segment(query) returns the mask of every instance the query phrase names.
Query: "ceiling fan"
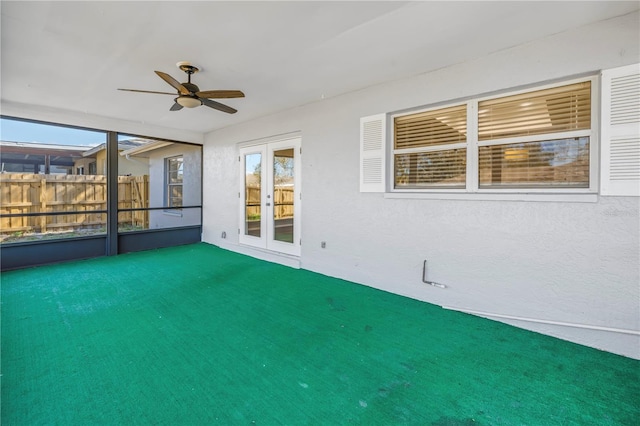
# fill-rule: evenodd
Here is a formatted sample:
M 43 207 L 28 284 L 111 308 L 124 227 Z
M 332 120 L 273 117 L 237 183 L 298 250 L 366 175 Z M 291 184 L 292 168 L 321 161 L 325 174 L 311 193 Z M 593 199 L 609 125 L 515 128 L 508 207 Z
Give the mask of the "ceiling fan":
M 231 114 L 236 113 L 237 110 L 221 103 L 211 100 L 211 98 L 219 99 L 224 98 L 240 98 L 245 96 L 243 92 L 239 90 L 218 90 L 200 91 L 199 87 L 191 82 L 191 75 L 199 71 L 197 67 L 188 62 L 178 62 L 176 65 L 188 75 L 188 82 L 180 83 L 168 74 L 160 71 L 155 71 L 156 74 L 166 82 L 177 90 L 176 93 L 129 89 L 118 89 L 118 90 L 145 93 L 174 95 L 178 95 L 175 99 L 170 111 L 176 111 L 180 110 L 184 107 L 193 108 L 203 105 Z

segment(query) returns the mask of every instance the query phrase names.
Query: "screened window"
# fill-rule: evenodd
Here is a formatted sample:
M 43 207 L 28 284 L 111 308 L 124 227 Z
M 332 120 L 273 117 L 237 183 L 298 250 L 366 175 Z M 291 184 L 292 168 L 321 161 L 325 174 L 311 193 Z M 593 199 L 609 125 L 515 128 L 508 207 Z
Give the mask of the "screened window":
M 583 81 L 498 97 L 471 100 L 463 104 L 394 117 L 394 134 L 393 159 L 394 189 L 449 189 L 466 191 L 508 189 L 586 189 L 591 188 L 592 80 Z
M 4 140 L 0 141 L 0 245 L 12 243 L 36 242 L 106 235 L 108 195 L 106 176 L 85 176 L 84 166 L 89 160 L 106 151 L 107 133 L 38 122 L 34 122 L 1 117 L 0 123 Z
M 159 229 L 201 225 L 201 216 L 202 146 L 159 139 L 143 138 L 134 135 L 118 134 L 119 157 L 118 162 L 118 220 L 119 232 L 135 232 L 150 229 Z
M 183 156 L 177 156 L 179 157 L 167 158 L 165 168 L 167 188 L 166 189 L 166 205 L 169 207 L 181 207 L 183 204 L 183 178 L 184 174 L 183 161 Z

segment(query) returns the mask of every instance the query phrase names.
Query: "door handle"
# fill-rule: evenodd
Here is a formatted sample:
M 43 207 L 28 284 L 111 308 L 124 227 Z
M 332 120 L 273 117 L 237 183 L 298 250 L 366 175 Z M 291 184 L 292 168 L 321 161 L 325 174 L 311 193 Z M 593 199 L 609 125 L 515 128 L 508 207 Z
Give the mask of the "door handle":
M 266 206 L 270 206 L 271 204 L 270 203 L 266 203 Z

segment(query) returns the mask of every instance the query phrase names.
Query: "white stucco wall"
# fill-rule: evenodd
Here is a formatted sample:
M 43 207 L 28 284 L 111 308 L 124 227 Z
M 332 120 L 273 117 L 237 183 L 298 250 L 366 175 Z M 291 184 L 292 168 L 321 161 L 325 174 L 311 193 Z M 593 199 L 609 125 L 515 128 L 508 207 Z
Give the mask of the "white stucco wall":
M 454 200 L 388 199 L 381 194 L 359 193 L 359 118 L 382 112 L 389 112 L 569 77 L 639 62 L 639 15 L 635 13 L 549 37 L 465 63 L 399 81 L 391 82 L 315 103 L 205 135 L 204 156 L 204 241 L 227 248 L 252 253 L 238 244 L 238 143 L 300 130 L 302 137 L 302 250 L 300 267 L 444 306 L 512 316 L 640 331 L 640 223 L 638 198 L 602 197 L 591 203 Z M 515 325 L 628 356 L 640 358 L 640 336 L 632 334 L 505 320 Z M 448 285 L 445 290 L 421 283 L 422 261 L 429 261 L 428 279 Z
M 160 207 L 164 206 L 165 188 L 165 159 L 182 155 L 184 171 L 183 180 L 183 206 L 201 205 L 201 189 L 202 163 L 201 147 L 192 145 L 175 143 L 169 146 L 155 150 L 149 153 L 149 199 L 150 207 Z M 200 224 L 201 213 L 200 209 L 183 209 L 179 211 L 175 210 L 167 211 L 155 210 L 149 211 L 149 228 L 151 229 L 196 225 Z
M 121 176 L 131 175 L 132 176 L 139 176 L 143 175 L 148 174 L 149 168 L 148 158 L 139 157 L 133 158 L 127 158 L 123 156 L 119 156 L 118 161 L 118 175 Z

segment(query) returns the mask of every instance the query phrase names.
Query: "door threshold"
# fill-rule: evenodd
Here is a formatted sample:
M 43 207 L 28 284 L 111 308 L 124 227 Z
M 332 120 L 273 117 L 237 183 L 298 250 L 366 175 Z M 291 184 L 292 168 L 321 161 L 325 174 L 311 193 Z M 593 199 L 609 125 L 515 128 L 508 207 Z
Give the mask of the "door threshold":
M 296 269 L 300 269 L 301 265 L 300 256 L 293 255 L 255 247 L 241 244 L 237 244 L 219 241 L 218 243 L 218 247 L 256 258 Z

